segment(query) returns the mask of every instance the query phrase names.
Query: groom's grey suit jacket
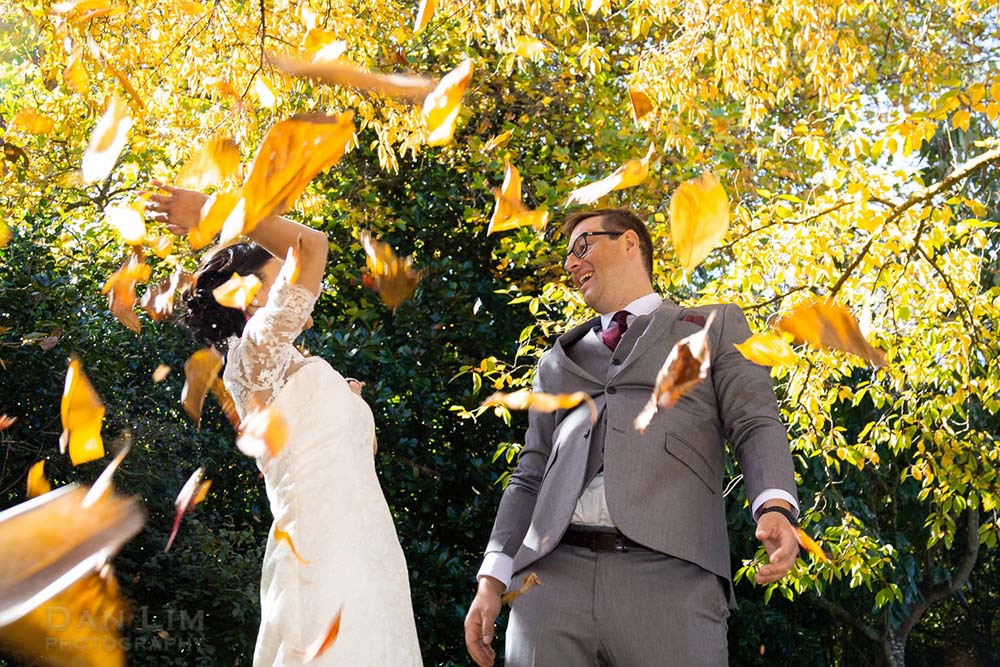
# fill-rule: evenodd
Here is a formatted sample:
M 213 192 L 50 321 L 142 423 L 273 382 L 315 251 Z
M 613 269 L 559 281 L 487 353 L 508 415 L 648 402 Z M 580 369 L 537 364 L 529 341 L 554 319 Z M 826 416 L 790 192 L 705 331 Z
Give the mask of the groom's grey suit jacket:
M 595 402 L 600 416 L 593 424 L 586 404 L 553 413 L 530 412 L 524 448 L 501 502 L 487 551 L 500 551 L 513 558 L 516 573 L 555 549 L 569 524 L 579 496 L 601 464 L 602 445 L 606 497 L 612 520 L 626 536 L 655 550 L 684 559 L 731 581 L 731 572 L 723 488 L 727 441 L 736 453 L 750 500 L 766 489 L 781 489 L 795 496 L 793 469 L 786 431 L 781 423 L 768 369 L 746 360 L 732 345 L 745 341 L 751 333 L 741 310 L 735 305 L 707 306 L 686 310 L 666 299 L 653 314 L 636 318 L 613 353 L 599 341 L 597 317 L 562 335 L 540 360 L 533 391 L 552 393 L 587 392 Z M 670 408 L 660 409 L 643 434 L 632 423 L 650 397 L 655 377 L 677 341 L 701 329 L 711 310 L 717 311 L 710 330 L 711 373 Z

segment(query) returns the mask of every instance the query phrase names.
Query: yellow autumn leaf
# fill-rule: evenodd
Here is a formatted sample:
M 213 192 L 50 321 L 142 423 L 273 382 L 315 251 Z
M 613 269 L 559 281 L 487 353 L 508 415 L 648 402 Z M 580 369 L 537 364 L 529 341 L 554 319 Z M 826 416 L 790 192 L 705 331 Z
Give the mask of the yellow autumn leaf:
M 733 345 L 744 357 L 753 362 L 765 366 L 794 365 L 798 362 L 798 357 L 787 341 L 781 335 L 773 334 L 756 334 L 739 344 Z
M 955 111 L 951 119 L 952 127 L 955 129 L 959 129 L 964 132 L 968 132 L 971 119 L 971 115 L 968 109 L 963 108 Z
M 191 513 L 205 498 L 211 485 L 211 480 L 202 481 L 206 469 L 202 467 L 196 470 L 188 479 L 175 499 L 175 519 L 165 547 L 164 552 L 168 552 L 178 532 L 181 521 L 184 516 Z
M 4 220 L 0 220 L 0 248 L 5 247 L 10 241 L 12 237 L 12 233 L 10 228 L 8 224 Z
M 287 421 L 276 407 L 272 405 L 257 409 L 246 416 L 242 423 L 240 436 L 237 440 L 237 448 L 247 456 L 254 458 L 262 457 L 266 453 L 272 458 L 277 457 L 287 444 L 288 436 L 288 428 Z
M 199 349 L 189 357 L 184 366 L 185 382 L 181 396 L 182 405 L 188 416 L 200 427 L 201 414 L 205 397 L 218 375 L 224 361 L 220 352 L 213 347 Z
M 337 163 L 343 155 L 349 142 L 354 136 L 353 111 L 347 111 L 336 117 L 319 114 L 300 114 L 276 124 L 268 131 L 254 160 L 243 190 L 244 211 L 242 233 L 251 232 L 260 221 L 272 215 L 283 213 L 289 209 L 316 175 Z
M 309 562 L 303 558 L 297 549 L 289 533 L 283 530 L 276 522 L 273 527 L 274 536 L 276 541 L 286 543 L 299 563 L 305 565 Z
M 567 206 L 577 203 L 585 205 L 595 203 L 602 197 L 613 191 L 632 187 L 641 183 L 647 178 L 651 160 L 654 154 L 654 147 L 651 143 L 645 157 L 629 160 L 607 177 L 591 184 L 576 189 L 571 192 L 566 202 Z
M 30 469 L 27 478 L 27 498 L 33 498 L 45 494 L 52 490 L 51 485 L 45 476 L 44 470 L 45 460 L 36 462 Z
M 234 140 L 230 138 L 217 136 L 209 139 L 203 146 L 186 161 L 179 171 L 177 177 L 177 182 L 179 186 L 201 190 L 220 185 L 238 174 L 240 165 L 240 155 L 238 146 Z
M 377 292 L 386 306 L 394 310 L 413 294 L 421 278 L 421 273 L 413 267 L 412 257 L 399 258 L 389 244 L 375 240 L 368 231 L 361 233 L 360 240 L 366 255 L 366 264 L 370 281 L 365 283 Z
M 54 121 L 48 116 L 30 111 L 24 110 L 17 112 L 10 122 L 8 127 L 12 130 L 18 130 L 37 135 L 44 135 L 51 134 L 55 127 Z
M 382 95 L 414 104 L 419 103 L 434 91 L 436 83 L 433 79 L 412 75 L 378 73 L 364 70 L 341 59 L 305 60 L 291 57 L 271 55 L 270 58 L 277 68 L 292 76 L 315 79 L 329 85 L 350 87 L 355 89 Z
M 444 145 L 451 141 L 461 106 L 461 100 L 472 77 L 474 66 L 473 60 L 466 60 L 445 76 L 434 90 L 425 97 L 422 111 L 428 130 L 427 145 L 432 146 Z
M 276 103 L 276 95 L 272 87 L 263 76 L 258 75 L 255 79 L 254 84 L 254 91 L 262 108 L 273 108 Z
M 418 33 L 424 29 L 430 22 L 435 12 L 437 4 L 436 0 L 420 0 L 418 11 L 415 21 L 414 28 L 414 34 Z
M 124 325 L 131 330 L 137 333 L 141 332 L 141 324 L 134 309 L 137 300 L 135 290 L 136 283 L 148 280 L 151 272 L 150 266 L 144 262 L 144 255 L 141 249 L 137 249 L 133 247 L 133 251 L 122 267 L 109 277 L 102 288 L 102 294 L 109 294 L 109 308 L 114 316 Z
M 533 59 L 542 55 L 546 51 L 547 47 L 544 42 L 536 39 L 524 36 L 519 36 L 514 39 L 515 55 L 521 58 L 529 59 Z
M 158 383 L 166 379 L 166 378 L 172 370 L 170 366 L 163 364 L 159 364 L 152 374 L 152 378 L 154 383 Z
M 128 245 L 140 245 L 146 240 L 146 227 L 142 215 L 132 207 L 121 205 L 109 205 L 104 212 L 109 225 L 118 233 L 124 243 Z
M 491 139 L 483 146 L 482 151 L 487 152 L 504 145 L 508 142 L 512 135 L 513 130 L 508 130 L 497 135 Z
M 711 172 L 705 172 L 700 177 L 686 181 L 677 187 L 670 201 L 671 234 L 676 255 L 686 273 L 692 272 L 718 244 L 728 231 L 729 219 L 729 201 L 724 189 Z
M 590 412 L 591 422 L 597 421 L 597 408 L 592 398 L 585 392 L 580 391 L 569 394 L 551 394 L 539 392 L 534 392 L 526 388 L 509 393 L 496 392 L 483 401 L 482 407 L 497 406 L 501 405 L 513 410 L 528 410 L 540 412 L 554 412 L 561 409 L 571 409 L 585 402 Z
M 221 285 L 213 290 L 212 294 L 217 303 L 225 307 L 234 308 L 241 310 L 245 310 L 257 293 L 262 285 L 261 281 L 256 275 L 240 276 L 234 272 L 231 278 Z
M 832 562 L 820 545 L 814 540 L 801 528 L 796 528 L 796 535 L 800 546 L 819 560 L 827 564 Z
M 105 410 L 105 406 L 83 370 L 82 363 L 74 354 L 69 362 L 61 404 L 61 420 L 63 430 L 59 441 L 61 453 L 65 453 L 68 445 L 71 461 L 74 466 L 104 457 L 104 445 L 100 434 Z
M 336 612 L 326 630 L 309 645 L 305 651 L 305 662 L 308 664 L 325 653 L 335 642 L 339 634 L 342 615 L 343 605 Z
M 169 277 L 148 288 L 140 300 L 140 305 L 153 321 L 163 321 L 169 318 L 173 312 L 176 294 L 196 285 L 195 276 L 180 269 L 176 269 Z
M 219 192 L 211 196 L 205 203 L 201 211 L 201 217 L 198 225 L 190 230 L 187 236 L 188 243 L 192 249 L 197 250 L 209 245 L 222 231 L 226 225 L 227 221 L 232 220 L 232 239 L 239 235 L 243 226 L 243 202 L 242 191 L 236 192 Z
M 803 304 L 795 308 L 775 324 L 775 330 L 791 334 L 797 343 L 804 343 L 817 348 L 832 348 L 848 352 L 862 358 L 879 367 L 886 366 L 888 362 L 883 352 L 871 346 L 864 337 L 856 319 L 846 307 L 833 301 L 821 300 Z
M 508 161 L 506 165 L 505 177 L 501 188 L 493 190 L 496 199 L 494 211 L 487 229 L 487 236 L 497 232 L 505 231 L 524 226 L 531 226 L 538 230 L 544 229 L 548 219 L 548 212 L 546 208 L 531 210 L 521 202 L 521 177 L 515 166 Z
M 83 182 L 88 184 L 103 180 L 110 174 L 127 141 L 128 132 L 132 124 L 126 105 L 117 97 L 112 97 L 106 110 L 94 129 L 88 146 L 83 157 L 81 170 Z
M 504 593 L 501 597 L 501 603 L 510 605 L 516 599 L 534 587 L 541 583 L 537 573 L 531 571 L 525 578 L 520 589 Z
M 637 123 L 643 119 L 648 113 L 652 111 L 653 107 L 652 103 L 645 91 L 637 87 L 629 86 L 628 90 L 632 109 L 633 120 Z
M 81 507 L 85 509 L 90 507 L 101 501 L 105 496 L 110 495 L 113 491 L 113 475 L 131 450 L 131 437 L 126 432 L 124 441 L 120 449 L 111 462 L 107 465 L 98 478 L 90 488 L 83 500 Z
M 78 48 L 70 56 L 66 67 L 63 74 L 64 79 L 69 87 L 80 95 L 86 97 L 90 92 L 90 77 L 82 61 L 82 53 Z
M 147 245 L 160 259 L 164 259 L 172 252 L 174 245 L 174 239 L 172 236 L 164 235 L 159 235 L 152 239 L 147 239 Z

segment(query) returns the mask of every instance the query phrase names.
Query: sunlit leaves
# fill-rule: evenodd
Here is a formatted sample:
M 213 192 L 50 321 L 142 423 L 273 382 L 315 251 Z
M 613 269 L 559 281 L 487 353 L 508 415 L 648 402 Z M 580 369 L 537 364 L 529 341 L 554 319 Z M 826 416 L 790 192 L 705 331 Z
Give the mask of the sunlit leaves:
M 857 321 L 848 309 L 842 305 L 831 301 L 815 301 L 798 306 L 774 324 L 777 331 L 786 332 L 794 336 L 796 342 L 805 343 L 817 348 L 833 348 L 854 354 L 877 366 L 887 366 L 887 361 L 883 352 L 871 346 L 861 332 Z
M 306 648 L 305 655 L 306 664 L 307 663 L 323 655 L 335 642 L 339 634 L 343 607 L 341 607 L 335 614 L 324 633 L 318 637 Z
M 189 357 L 184 366 L 185 376 L 185 382 L 181 396 L 182 405 L 186 413 L 200 427 L 201 414 L 205 397 L 216 379 L 223 364 L 223 358 L 220 352 L 213 347 L 201 349 L 195 352 Z
M 653 392 L 649 401 L 634 420 L 634 427 L 641 432 L 645 431 L 658 409 L 671 407 L 683 396 L 707 376 L 711 363 L 708 333 L 715 316 L 714 309 L 709 315 L 702 329 L 682 339 L 675 344 L 655 379 Z
M 272 405 L 255 410 L 246 416 L 241 425 L 241 433 L 237 440 L 237 446 L 241 452 L 247 456 L 255 458 L 263 457 L 265 453 L 272 458 L 276 457 L 288 443 L 288 427 L 287 422 L 278 409 Z
M 110 205 L 105 210 L 105 216 L 110 226 L 116 230 L 124 243 L 128 245 L 140 245 L 146 240 L 146 228 L 141 213 L 131 206 L 117 205 Z
M 397 256 L 389 244 L 375 240 L 369 232 L 362 232 L 360 239 L 366 254 L 366 263 L 369 275 L 373 282 L 372 286 L 379 294 L 384 304 L 394 310 L 413 294 L 421 278 L 420 272 L 413 268 L 412 257 L 401 258 Z
M 181 519 L 186 515 L 194 511 L 195 507 L 203 501 L 206 497 L 211 485 L 211 480 L 202 480 L 206 469 L 203 467 L 196 470 L 185 483 L 175 500 L 175 518 L 164 552 L 168 552 L 179 530 Z
M 461 100 L 472 77 L 474 65 L 473 60 L 466 60 L 446 75 L 424 101 L 422 112 L 427 124 L 428 132 L 426 143 L 430 146 L 442 146 L 451 141 L 461 107 Z
M 279 69 L 290 75 L 314 79 L 330 85 L 350 87 L 355 89 L 383 95 L 416 104 L 420 103 L 435 90 L 436 81 L 415 75 L 387 74 L 366 71 L 343 60 L 324 59 L 319 61 L 312 61 L 272 55 L 271 59 Z
M 63 431 L 60 437 L 60 452 L 65 453 L 68 446 L 71 461 L 74 466 L 100 458 L 104 455 L 104 448 L 101 436 L 101 430 L 105 409 L 103 402 L 91 384 L 83 369 L 81 361 L 74 355 L 69 361 L 61 404 L 61 419 Z
M 296 547 L 289 533 L 284 530 L 276 523 L 274 523 L 273 528 L 274 537 L 276 542 L 284 542 L 292 552 L 298 562 L 304 565 L 309 563 L 303 558 Z
M 221 285 L 213 290 L 212 294 L 217 303 L 225 307 L 245 310 L 255 297 L 262 285 L 261 281 L 256 275 L 240 276 L 234 272 L 231 278 Z
M 650 163 L 654 154 L 654 147 L 651 143 L 645 157 L 629 160 L 606 178 L 576 189 L 571 192 L 566 202 L 567 206 L 574 204 L 592 204 L 596 202 L 602 197 L 613 191 L 628 188 L 641 184 L 648 176 Z
M 515 410 L 531 410 L 541 412 L 552 412 L 571 409 L 585 402 L 590 412 L 590 417 L 592 422 L 597 420 L 597 408 L 589 394 L 581 391 L 568 394 L 551 394 L 540 392 L 534 392 L 526 388 L 509 393 L 496 392 L 488 397 L 483 403 L 483 407 L 494 406 L 503 406 Z
M 37 135 L 47 135 L 52 133 L 55 128 L 55 122 L 48 116 L 30 111 L 22 110 L 17 112 L 11 120 L 8 126 L 9 130 L 18 130 Z
M 505 177 L 501 188 L 493 190 L 496 198 L 494 211 L 487 230 L 487 235 L 524 226 L 531 226 L 538 230 L 544 229 L 548 219 L 548 211 L 544 208 L 532 210 L 523 204 L 521 198 L 521 178 L 519 172 L 513 164 L 507 162 Z
M 534 59 L 543 55 L 547 48 L 544 42 L 533 38 L 523 36 L 519 36 L 514 40 L 515 51 L 515 55 L 521 58 L 530 59 Z
M 798 357 L 785 339 L 780 335 L 767 333 L 754 335 L 742 343 L 733 345 L 744 357 L 753 362 L 765 366 L 794 365 L 798 362 Z
M 233 397 L 226 388 L 221 377 L 217 377 L 213 383 L 210 390 L 213 396 L 215 397 L 228 421 L 229 421 L 234 430 L 239 431 L 241 425 L 241 421 L 238 414 Z
M 44 473 L 44 468 L 45 460 L 36 462 L 29 470 L 27 480 L 27 498 L 32 498 L 50 492 L 52 488 Z
M 705 172 L 699 177 L 685 182 L 678 186 L 670 201 L 671 232 L 675 253 L 685 271 L 689 274 L 714 249 L 726 234 L 729 223 L 729 201 L 724 189 L 711 172 Z
M 10 241 L 12 237 L 11 229 L 6 221 L 0 219 L 0 248 L 5 247 Z
M 520 589 L 513 591 L 508 591 L 501 596 L 501 603 L 510 605 L 516 599 L 527 592 L 532 588 L 540 584 L 540 580 L 538 576 L 535 572 L 530 572 L 525 578 Z
M 173 312 L 176 295 L 193 286 L 196 281 L 193 275 L 176 268 L 170 276 L 147 289 L 140 301 L 140 305 L 150 318 L 156 321 L 163 321 L 170 317 Z
M 243 229 L 243 209 L 244 203 L 240 192 L 220 192 L 211 196 L 204 204 L 201 213 L 201 217 L 198 225 L 190 230 L 187 236 L 188 242 L 192 249 L 197 250 L 209 245 L 223 229 L 232 215 L 234 221 L 230 226 L 234 228 L 230 235 L 234 239 Z
M 206 142 L 181 168 L 177 176 L 178 185 L 192 189 L 201 190 L 224 183 L 238 175 L 240 164 L 240 155 L 238 146 L 233 139 L 224 137 L 213 137 Z
M 104 114 L 94 129 L 87 149 L 83 157 L 81 169 L 83 183 L 92 183 L 105 179 L 111 172 L 127 141 L 128 132 L 133 122 L 126 106 L 118 97 L 112 97 Z
M 243 234 L 252 231 L 260 221 L 274 214 L 281 214 L 290 208 L 316 175 L 339 161 L 354 133 L 353 112 L 347 111 L 336 117 L 319 114 L 301 114 L 275 124 L 267 133 L 253 163 L 243 190 L 244 209 Z
M 82 52 L 78 49 L 71 54 L 63 73 L 63 77 L 68 86 L 77 93 L 82 96 L 87 96 L 90 92 L 90 77 L 82 61 Z

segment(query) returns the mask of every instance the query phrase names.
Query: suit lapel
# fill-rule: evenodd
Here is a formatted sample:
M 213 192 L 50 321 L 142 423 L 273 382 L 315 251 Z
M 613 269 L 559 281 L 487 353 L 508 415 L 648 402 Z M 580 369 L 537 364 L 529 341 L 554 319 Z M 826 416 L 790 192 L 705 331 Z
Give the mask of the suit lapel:
M 624 361 L 617 373 L 620 373 L 641 357 L 651 346 L 669 335 L 679 315 L 683 309 L 668 299 L 664 299 L 662 304 L 651 314 L 649 322 Z
M 595 317 L 572 329 L 558 338 L 552 349 L 557 365 L 591 382 L 604 385 L 604 382 L 571 359 L 566 350 L 576 343 L 593 329 L 600 326 L 600 317 Z

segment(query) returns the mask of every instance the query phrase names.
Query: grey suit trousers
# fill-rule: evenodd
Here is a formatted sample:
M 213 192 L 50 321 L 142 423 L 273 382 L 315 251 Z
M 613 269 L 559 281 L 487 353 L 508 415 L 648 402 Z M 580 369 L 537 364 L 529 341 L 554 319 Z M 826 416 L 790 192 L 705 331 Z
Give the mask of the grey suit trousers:
M 726 619 L 729 615 L 726 581 L 690 562 L 651 551 L 595 552 L 583 547 L 562 545 L 515 577 L 509 589 L 518 591 L 529 572 L 536 572 L 541 583 L 513 601 L 507 630 L 506 661 L 507 667 L 671 667 L 720 667 L 728 664 Z

